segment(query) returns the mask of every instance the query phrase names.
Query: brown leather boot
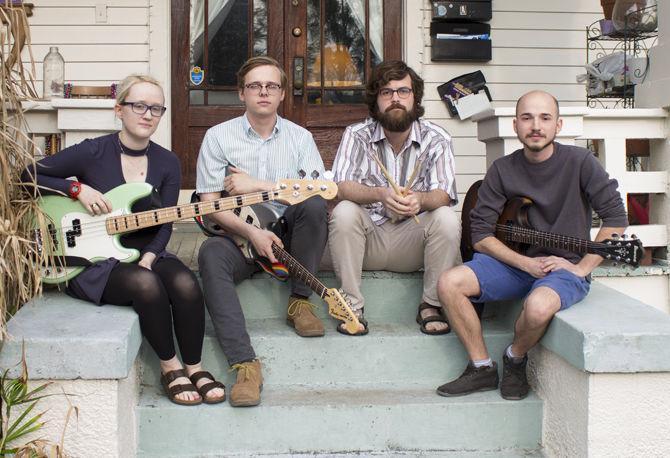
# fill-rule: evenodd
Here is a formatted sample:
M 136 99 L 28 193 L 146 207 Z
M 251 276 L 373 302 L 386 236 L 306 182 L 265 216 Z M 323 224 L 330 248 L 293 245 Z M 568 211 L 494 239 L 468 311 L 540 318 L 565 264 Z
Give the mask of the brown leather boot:
M 231 369 L 237 371 L 237 379 L 231 390 L 229 400 L 230 404 L 235 407 L 255 406 L 260 403 L 260 393 L 262 389 L 263 380 L 260 361 L 256 360 L 233 365 Z
M 313 337 L 324 336 L 325 332 L 324 326 L 320 319 L 314 313 L 315 305 L 304 299 L 290 296 L 288 301 L 287 318 L 287 324 L 295 328 L 296 333 L 303 337 Z

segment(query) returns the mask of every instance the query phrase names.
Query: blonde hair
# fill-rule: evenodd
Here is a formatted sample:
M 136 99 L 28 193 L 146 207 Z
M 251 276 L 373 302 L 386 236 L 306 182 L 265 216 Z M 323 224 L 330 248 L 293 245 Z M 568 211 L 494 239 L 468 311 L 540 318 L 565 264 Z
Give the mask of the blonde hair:
M 123 79 L 117 86 L 116 97 L 116 103 L 119 104 L 125 102 L 128 94 L 130 90 L 135 84 L 142 83 L 149 83 L 154 85 L 161 89 L 163 93 L 163 89 L 159 81 L 153 77 L 148 75 L 136 74 L 132 74 Z

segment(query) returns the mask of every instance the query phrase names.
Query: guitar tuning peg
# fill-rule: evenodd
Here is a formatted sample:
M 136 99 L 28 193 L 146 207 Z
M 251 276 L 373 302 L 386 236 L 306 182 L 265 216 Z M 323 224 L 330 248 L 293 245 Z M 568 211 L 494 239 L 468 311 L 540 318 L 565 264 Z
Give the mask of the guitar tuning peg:
M 637 238 L 636 234 L 632 234 L 631 237 L 633 240 L 637 240 Z
M 300 169 L 298 172 L 298 176 L 299 175 L 301 179 L 304 179 L 305 175 L 306 177 L 306 172 L 304 170 Z
M 334 178 L 334 174 L 332 171 L 328 170 L 324 172 L 323 178 L 327 180 L 332 181 Z
M 311 176 L 312 179 L 317 179 L 319 176 L 320 175 L 318 171 L 317 170 L 313 170 L 313 171 L 310 176 Z
M 618 235 L 620 234 L 615 234 L 617 233 L 611 235 L 612 239 L 617 240 L 618 240 L 620 236 Z

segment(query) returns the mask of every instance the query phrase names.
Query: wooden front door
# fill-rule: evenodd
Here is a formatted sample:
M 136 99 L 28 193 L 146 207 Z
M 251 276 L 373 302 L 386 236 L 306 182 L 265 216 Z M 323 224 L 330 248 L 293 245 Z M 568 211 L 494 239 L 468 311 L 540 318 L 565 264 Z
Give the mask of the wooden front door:
M 364 100 L 364 87 L 371 68 L 385 59 L 398 59 L 401 55 L 401 34 L 402 0 L 172 0 L 172 149 L 179 155 L 182 165 L 182 188 L 194 188 L 197 156 L 206 129 L 244 113 L 244 108 L 237 95 L 236 72 L 245 60 L 254 55 L 269 55 L 278 60 L 286 71 L 289 80 L 285 98 L 280 110 L 281 115 L 309 129 L 313 134 L 327 168 L 332 164 L 344 127 L 365 118 L 368 112 Z

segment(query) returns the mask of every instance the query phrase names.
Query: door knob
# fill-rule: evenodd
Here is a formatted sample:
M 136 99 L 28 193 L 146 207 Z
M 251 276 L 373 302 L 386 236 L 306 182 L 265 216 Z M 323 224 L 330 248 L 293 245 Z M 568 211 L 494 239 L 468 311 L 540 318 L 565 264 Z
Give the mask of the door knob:
M 304 77 L 304 61 L 303 57 L 295 57 L 293 64 L 293 96 L 303 96 L 303 89 L 304 85 L 303 81 Z

